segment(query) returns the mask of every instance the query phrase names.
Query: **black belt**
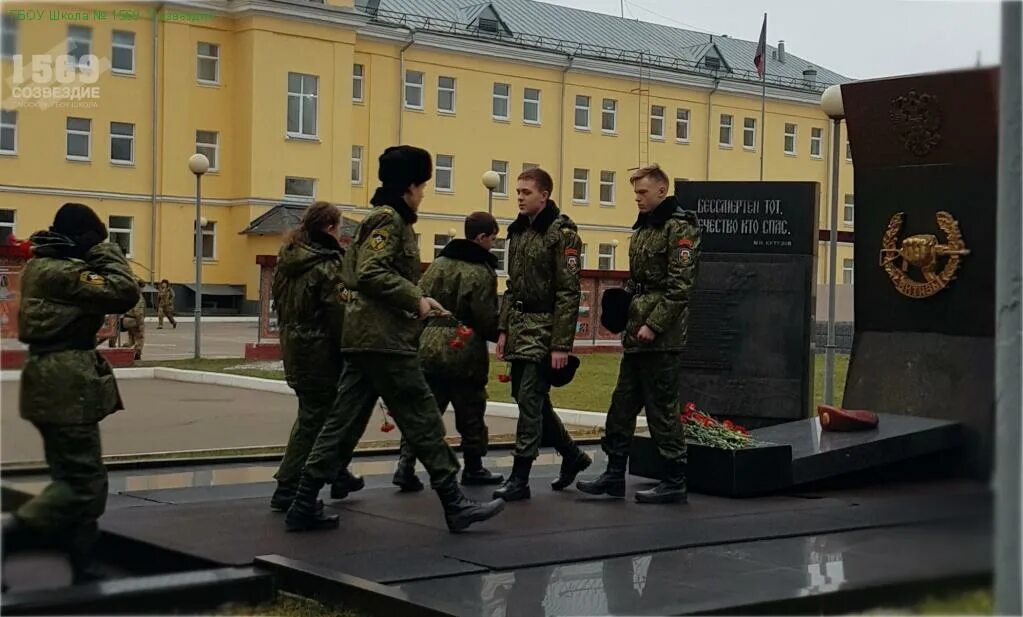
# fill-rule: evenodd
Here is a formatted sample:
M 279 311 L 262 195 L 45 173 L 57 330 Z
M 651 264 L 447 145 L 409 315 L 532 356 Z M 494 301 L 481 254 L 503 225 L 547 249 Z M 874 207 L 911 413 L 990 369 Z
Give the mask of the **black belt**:
M 527 303 L 522 301 L 513 301 L 511 307 L 512 309 L 522 313 L 527 313 L 548 314 L 553 312 L 553 306 L 547 305 Z
M 29 345 L 29 353 L 35 355 L 45 354 L 70 350 L 80 350 L 91 351 L 96 349 L 96 343 L 92 340 L 70 340 L 66 341 L 57 341 L 49 343 L 35 343 Z
M 642 295 L 660 291 L 664 289 L 658 286 L 647 285 L 636 283 L 630 281 L 626 286 L 626 289 L 636 295 Z

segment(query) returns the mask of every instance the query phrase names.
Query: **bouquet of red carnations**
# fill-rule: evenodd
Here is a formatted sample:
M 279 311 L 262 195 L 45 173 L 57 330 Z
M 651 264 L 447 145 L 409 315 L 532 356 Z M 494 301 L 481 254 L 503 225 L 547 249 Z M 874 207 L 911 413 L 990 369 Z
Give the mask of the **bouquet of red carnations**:
M 753 446 L 755 441 L 744 427 L 733 423 L 729 420 L 719 422 L 706 413 L 699 410 L 693 402 L 686 402 L 681 418 L 685 431 L 687 442 L 724 449 L 740 449 Z

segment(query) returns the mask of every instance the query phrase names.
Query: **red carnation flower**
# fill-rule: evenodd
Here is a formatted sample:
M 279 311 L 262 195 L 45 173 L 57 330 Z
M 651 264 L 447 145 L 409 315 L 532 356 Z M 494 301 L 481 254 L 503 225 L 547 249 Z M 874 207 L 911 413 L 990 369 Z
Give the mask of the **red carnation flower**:
M 385 419 L 384 423 L 381 425 L 380 430 L 385 433 L 391 432 L 396 428 L 394 424 Z
M 472 328 L 464 324 L 457 327 L 457 334 L 460 339 L 467 339 L 472 336 L 473 332 Z
M 453 339 L 448 342 L 449 346 L 453 349 L 462 349 L 464 346 L 464 342 L 460 339 Z

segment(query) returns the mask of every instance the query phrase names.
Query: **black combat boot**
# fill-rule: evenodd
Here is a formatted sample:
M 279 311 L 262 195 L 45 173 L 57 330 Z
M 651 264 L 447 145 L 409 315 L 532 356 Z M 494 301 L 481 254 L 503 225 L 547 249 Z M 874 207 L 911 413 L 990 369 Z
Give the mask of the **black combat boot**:
M 360 476 L 354 475 L 347 466 L 342 469 L 337 478 L 331 485 L 330 497 L 333 499 L 345 499 L 350 493 L 362 490 L 365 486 L 365 480 Z
M 270 503 L 271 510 L 278 512 L 287 512 L 291 505 L 294 499 L 296 491 L 295 487 L 288 487 L 278 484 L 271 498 Z M 320 512 L 323 508 L 323 501 L 318 499 L 316 503 L 316 507 Z
M 490 485 L 501 484 L 504 479 L 502 474 L 494 474 L 483 466 L 481 456 L 473 453 L 464 453 L 464 466 L 461 481 L 462 485 Z
M 687 503 L 686 464 L 684 460 L 677 460 L 673 461 L 663 461 L 664 475 L 660 483 L 654 488 L 637 492 L 634 497 L 638 503 L 654 504 Z
M 575 484 L 579 491 L 592 495 L 607 495 L 618 498 L 624 498 L 626 485 L 625 478 L 628 457 L 624 455 L 609 455 L 606 471 L 593 481 L 580 480 Z
M 454 477 L 435 489 L 443 506 L 447 525 L 451 532 L 459 532 L 464 530 L 474 523 L 487 520 L 495 516 L 504 509 L 505 501 L 499 498 L 483 504 L 469 499 L 463 494 Z
M 95 521 L 79 526 L 68 534 L 65 547 L 72 570 L 72 585 L 79 585 L 106 579 L 106 574 L 95 562 L 95 549 L 99 538 L 98 525 Z
M 592 463 L 592 458 L 584 452 L 572 441 L 566 448 L 559 449 L 562 459 L 558 478 L 551 482 L 552 490 L 559 491 L 571 485 L 575 480 L 577 475 L 589 467 Z
M 514 501 L 530 499 L 531 495 L 529 483 L 529 477 L 533 459 L 518 457 L 514 457 L 513 469 L 507 480 L 493 494 L 494 499 L 502 499 L 505 501 Z
M 339 518 L 338 514 L 325 515 L 321 507 L 317 507 L 317 497 L 324 484 L 322 480 L 311 478 L 303 472 L 294 499 L 286 515 L 286 525 L 287 531 L 305 531 L 337 528 L 339 524 Z
M 392 484 L 399 487 L 401 492 L 414 492 L 423 491 L 424 485 L 416 474 L 414 458 L 401 455 L 392 479 Z

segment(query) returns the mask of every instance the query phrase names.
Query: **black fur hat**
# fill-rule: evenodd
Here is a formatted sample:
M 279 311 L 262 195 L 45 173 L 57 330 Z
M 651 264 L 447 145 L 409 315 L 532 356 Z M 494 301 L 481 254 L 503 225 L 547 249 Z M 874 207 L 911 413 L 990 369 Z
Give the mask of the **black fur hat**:
M 89 235 L 100 236 L 100 241 L 107 239 L 107 229 L 95 212 L 86 205 L 78 203 L 65 203 L 57 212 L 50 230 L 69 237 L 73 239 L 81 237 L 85 232 L 91 232 Z
M 578 357 L 574 355 L 569 355 L 567 364 L 564 368 L 558 369 L 552 369 L 549 356 L 544 360 L 542 365 L 548 381 L 552 387 L 561 387 L 566 385 L 572 381 L 576 372 L 580 365 L 580 361 Z
M 628 311 L 632 296 L 628 291 L 622 288 L 609 288 L 604 291 L 601 301 L 601 313 L 600 320 L 602 325 L 609 331 L 615 334 L 619 334 L 627 327 Z
M 403 193 L 411 184 L 421 184 L 431 179 L 433 168 L 432 157 L 428 151 L 414 146 L 403 145 L 388 147 L 379 158 L 379 165 L 378 178 L 384 187 L 399 190 Z

